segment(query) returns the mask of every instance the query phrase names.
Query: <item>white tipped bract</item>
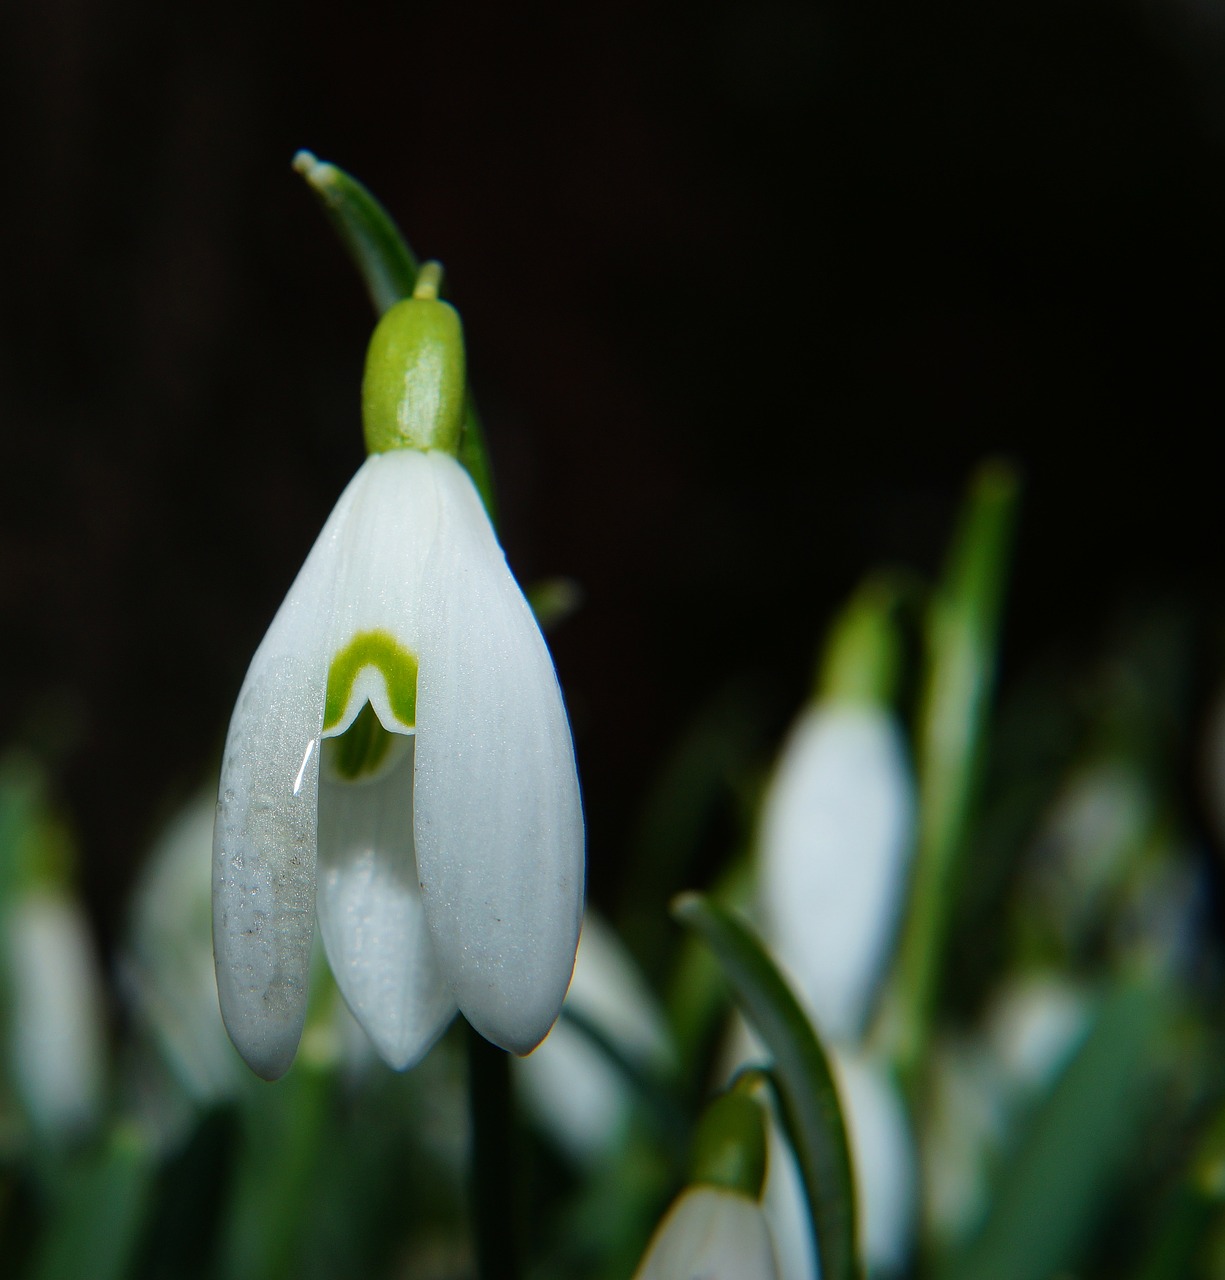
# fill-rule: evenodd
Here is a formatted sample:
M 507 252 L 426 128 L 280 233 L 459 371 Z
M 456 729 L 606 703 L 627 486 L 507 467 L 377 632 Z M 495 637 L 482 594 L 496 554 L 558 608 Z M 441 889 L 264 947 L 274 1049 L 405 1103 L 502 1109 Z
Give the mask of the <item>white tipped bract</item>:
M 385 1060 L 400 1069 L 420 1060 L 457 1008 L 492 1043 L 521 1054 L 536 1047 L 556 1019 L 571 975 L 581 919 L 584 875 L 583 822 L 570 730 L 551 659 L 468 475 L 450 454 L 404 449 L 370 456 L 341 498 L 251 664 L 227 738 L 214 843 L 214 938 L 222 1012 L 232 1039 L 255 1072 L 272 1079 L 289 1067 L 303 1026 L 316 897 L 323 941 L 341 992 Z M 353 748 L 367 702 L 378 721 L 371 749 Z

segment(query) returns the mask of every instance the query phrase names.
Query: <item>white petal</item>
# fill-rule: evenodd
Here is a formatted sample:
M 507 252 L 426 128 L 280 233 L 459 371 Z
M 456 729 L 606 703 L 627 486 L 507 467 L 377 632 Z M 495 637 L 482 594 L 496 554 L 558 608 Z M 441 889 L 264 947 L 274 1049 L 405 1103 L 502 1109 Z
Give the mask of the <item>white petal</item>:
M 893 935 L 906 879 L 914 815 L 913 785 L 899 729 L 884 709 L 848 704 L 822 704 L 803 714 L 788 740 L 764 803 L 762 833 L 762 889 L 770 936 L 780 961 L 794 975 L 823 1035 L 837 1039 L 854 1038 L 860 1030 Z
M 635 1276 L 635 1280 L 776 1280 L 778 1272 L 761 1206 L 743 1195 L 710 1186 L 689 1187 L 676 1201 L 658 1229 Z
M 471 481 L 455 461 L 442 455 L 426 455 L 435 470 L 438 499 L 438 535 L 427 564 L 423 592 L 432 609 L 422 633 L 417 711 L 416 836 L 418 870 L 435 951 L 461 1010 L 480 1033 L 505 1049 L 526 1054 L 542 1040 L 558 1015 L 570 979 L 581 921 L 584 873 L 583 819 L 569 725 L 550 657 L 528 605 L 511 576 Z
M 325 767 L 319 784 L 319 871 L 317 905 L 321 934 L 333 974 L 348 1005 L 382 1057 L 393 1069 L 402 1070 L 418 1062 L 453 1018 L 456 1006 L 441 976 L 429 939 L 417 878 L 413 844 L 413 737 L 400 737 L 402 759 L 375 780 L 355 783 L 331 777 Z
M 329 627 L 339 564 L 340 538 L 359 483 L 355 478 L 340 499 L 252 661 L 237 702 L 225 745 L 214 839 L 213 888 L 213 931 L 219 999 L 223 1018 L 233 1042 L 253 1071 L 267 1079 L 276 1079 L 291 1063 L 304 1023 L 314 915 L 318 762 L 329 653 Z
M 442 463 L 464 474 L 453 458 L 406 449 L 368 457 L 350 487 L 354 494 L 352 517 L 344 523 L 340 556 L 343 568 L 330 628 L 332 653 L 337 654 L 362 632 L 386 632 L 420 660 L 423 634 L 429 631 L 439 609 L 427 595 L 424 579 L 427 560 L 438 536 L 439 502 L 436 475 Z M 371 667 L 360 672 L 339 727 L 356 715 L 368 699 L 385 728 L 398 731 L 379 672 Z

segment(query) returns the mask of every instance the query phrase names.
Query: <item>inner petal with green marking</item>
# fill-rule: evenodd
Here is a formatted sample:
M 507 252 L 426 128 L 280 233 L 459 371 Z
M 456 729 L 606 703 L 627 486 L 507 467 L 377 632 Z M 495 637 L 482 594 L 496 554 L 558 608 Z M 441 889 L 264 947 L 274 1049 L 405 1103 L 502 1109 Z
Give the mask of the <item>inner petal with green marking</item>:
M 332 775 L 349 781 L 370 780 L 385 773 L 403 752 L 395 746 L 396 735 L 414 735 L 418 665 L 415 655 L 384 631 L 359 632 L 333 659 L 329 667 L 322 737 L 335 740 L 326 744 L 325 760 Z

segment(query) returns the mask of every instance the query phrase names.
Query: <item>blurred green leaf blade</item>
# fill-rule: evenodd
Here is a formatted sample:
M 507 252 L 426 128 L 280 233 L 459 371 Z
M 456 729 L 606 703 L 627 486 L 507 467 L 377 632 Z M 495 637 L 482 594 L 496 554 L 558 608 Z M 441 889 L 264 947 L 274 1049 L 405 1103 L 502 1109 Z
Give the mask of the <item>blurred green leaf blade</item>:
M 940 1280 L 1043 1280 L 1075 1266 L 1079 1253 L 1099 1221 L 1134 1149 L 1144 1114 L 1143 1100 L 1151 1082 L 1152 1052 L 1162 1024 L 1159 994 L 1149 986 L 1125 985 L 1108 994 L 1084 1042 L 1039 1105 L 993 1191 L 987 1216 L 979 1232 L 939 1271 Z
M 796 998 L 757 939 L 735 917 L 699 894 L 684 894 L 673 903 L 674 918 L 698 935 L 714 953 L 740 1005 L 775 1059 L 771 1077 L 776 1086 L 784 1120 L 801 1168 L 823 1277 L 827 1280 L 855 1280 L 861 1273 L 857 1255 L 857 1215 L 853 1174 L 845 1121 L 827 1055 Z
M 890 1026 L 898 1063 L 904 1077 L 913 1078 L 923 1058 L 938 990 L 948 928 L 972 817 L 994 684 L 1004 588 L 1017 510 L 1020 483 L 1014 470 L 1002 461 L 985 464 L 974 477 L 943 577 L 928 608 L 927 657 L 916 738 L 919 785 L 919 824 L 912 882 L 889 1008 Z
M 123 1280 L 132 1273 L 134 1259 L 151 1198 L 152 1160 L 143 1141 L 132 1129 L 118 1127 L 98 1148 L 80 1157 L 80 1162 L 68 1174 L 60 1197 L 37 1244 L 27 1274 L 30 1280 Z

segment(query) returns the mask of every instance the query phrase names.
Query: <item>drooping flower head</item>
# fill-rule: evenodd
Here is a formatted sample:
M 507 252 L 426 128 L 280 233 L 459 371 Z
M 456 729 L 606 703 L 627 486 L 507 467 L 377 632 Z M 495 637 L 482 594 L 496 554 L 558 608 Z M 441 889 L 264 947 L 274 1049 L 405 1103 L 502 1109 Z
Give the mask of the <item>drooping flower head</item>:
M 702 1117 L 695 1136 L 689 1183 L 660 1223 L 634 1276 L 638 1280 L 776 1280 L 779 1275 L 771 1234 L 760 1202 L 766 1169 L 765 1113 L 745 1088 L 735 1087 L 712 1102 Z
M 344 491 L 250 665 L 226 738 L 214 841 L 214 944 L 222 1013 L 231 1037 L 253 1071 L 273 1080 L 291 1063 L 304 1022 L 314 918 L 342 994 L 386 1061 L 400 1070 L 420 1059 L 458 1010 L 490 1041 L 519 1054 L 535 1048 L 556 1019 L 571 975 L 583 907 L 583 821 L 569 725 L 551 660 L 529 607 L 508 569 L 480 497 L 455 455 L 463 424 L 465 376 L 461 325 L 453 309 L 436 298 L 438 276 L 425 267 L 415 296 L 388 310 L 372 337 L 363 387 L 363 417 L 370 456 Z

